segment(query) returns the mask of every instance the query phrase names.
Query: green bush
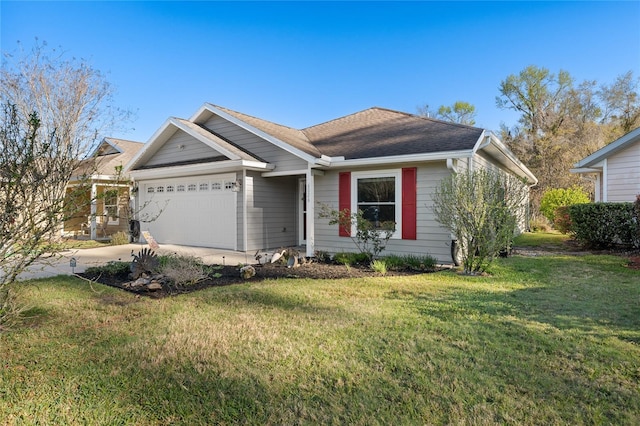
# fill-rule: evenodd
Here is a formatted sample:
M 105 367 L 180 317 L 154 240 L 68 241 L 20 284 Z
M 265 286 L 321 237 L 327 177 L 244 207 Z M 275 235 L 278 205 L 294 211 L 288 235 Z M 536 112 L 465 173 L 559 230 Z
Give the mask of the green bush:
M 560 232 L 564 234 L 570 233 L 572 229 L 572 225 L 571 218 L 569 212 L 569 206 L 561 206 L 556 209 L 554 217 L 554 228 Z
M 416 255 L 390 255 L 383 258 L 386 262 L 388 269 L 393 270 L 404 270 L 409 269 L 419 271 L 432 271 L 436 269 L 437 259 L 429 255 L 424 255 L 420 256 Z
M 589 203 L 590 199 L 587 193 L 581 188 L 577 186 L 574 186 L 570 188 L 562 188 L 550 189 L 543 194 L 540 204 L 540 211 L 551 223 L 555 223 L 555 213 L 558 207 L 578 204 Z
M 370 260 L 368 253 L 343 252 L 339 252 L 334 254 L 333 261 L 338 264 L 348 265 L 346 266 L 357 264 L 367 264 Z
M 569 213 L 572 224 L 572 233 L 579 242 L 592 247 L 604 247 L 623 246 L 640 247 L 640 240 L 639 219 L 635 212 L 633 203 L 596 203 L 594 204 L 577 204 L 569 207 Z
M 129 243 L 129 234 L 123 231 L 119 231 L 111 236 L 111 239 L 110 244 L 113 245 L 124 245 Z

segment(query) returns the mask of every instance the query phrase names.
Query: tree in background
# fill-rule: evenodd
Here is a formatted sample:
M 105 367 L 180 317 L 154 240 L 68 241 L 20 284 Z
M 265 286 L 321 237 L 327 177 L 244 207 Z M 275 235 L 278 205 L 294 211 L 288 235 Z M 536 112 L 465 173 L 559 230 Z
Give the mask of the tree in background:
M 85 61 L 65 60 L 62 53 L 47 50 L 46 43 L 37 43 L 32 51 L 20 57 L 5 55 L 0 73 L 0 100 L 3 106 L 0 123 L 0 246 L 0 318 L 8 318 L 5 314 L 11 310 L 5 306 L 10 297 L 7 292 L 7 285 L 15 281 L 17 276 L 45 254 L 54 255 L 60 248 L 56 243 L 57 233 L 67 215 L 72 215 L 79 206 L 74 206 L 72 200 L 83 199 L 73 194 L 84 192 L 82 180 L 72 188 L 66 188 L 82 158 L 87 155 L 101 133 L 110 129 L 112 124 L 130 116 L 114 107 L 112 103 L 113 90 L 100 72 L 92 68 Z M 85 169 L 84 174 L 91 175 L 91 170 Z
M 475 110 L 475 106 L 467 102 L 461 101 L 456 101 L 453 105 L 449 106 L 441 105 L 436 112 L 430 111 L 428 103 L 417 107 L 417 111 L 418 115 L 426 117 L 431 117 L 445 121 L 472 126 L 475 125 L 475 118 L 476 114 Z
M 489 170 L 479 169 L 472 172 L 467 171 L 451 175 L 443 180 L 435 192 L 433 198 L 436 220 L 449 229 L 455 235 L 459 248 L 464 272 L 468 274 L 477 274 L 485 271 L 501 252 L 510 250 L 513 238 L 520 224 L 524 222 L 525 208 L 527 193 L 525 184 L 511 175 Z
M 47 42 L 36 41 L 32 50 L 26 50 L 20 43 L 17 53 L 3 55 L 0 73 L 0 102 L 15 106 L 17 115 L 24 121 L 35 111 L 38 115 L 40 130 L 45 134 L 51 135 L 55 132 L 59 141 L 77 157 L 88 155 L 99 137 L 122 126 L 131 120 L 133 113 L 116 107 L 114 103 L 114 88 L 100 71 L 95 69 L 84 60 L 68 59 L 62 50 L 48 47 Z
M 517 124 L 510 128 L 503 126 L 500 131 L 501 138 L 510 148 L 532 171 L 540 179 L 537 187 L 532 190 L 531 197 L 532 211 L 538 211 L 542 194 L 550 188 L 568 188 L 578 184 L 588 189 L 589 185 L 570 172 L 571 167 L 577 162 L 640 124 L 640 104 L 637 93 L 638 84 L 631 72 L 619 77 L 614 84 L 597 86 L 597 81 L 587 81 L 577 84 L 567 71 L 552 74 L 548 69 L 532 66 L 527 67 L 518 74 L 510 75 L 499 84 L 500 96 L 496 97 L 496 104 L 499 108 L 515 110 L 521 114 Z

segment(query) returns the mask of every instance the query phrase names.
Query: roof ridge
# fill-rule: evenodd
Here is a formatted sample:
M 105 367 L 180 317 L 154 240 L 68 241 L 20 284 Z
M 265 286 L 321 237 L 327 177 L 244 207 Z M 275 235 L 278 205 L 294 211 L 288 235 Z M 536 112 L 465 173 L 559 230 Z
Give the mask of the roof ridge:
M 349 117 L 374 109 L 382 109 L 384 108 L 374 107 L 376 106 L 368 108 L 358 111 L 339 117 L 334 118 L 305 128 L 300 130 L 304 131 L 305 132 L 316 127 L 322 126 L 336 121 L 345 119 L 345 118 Z

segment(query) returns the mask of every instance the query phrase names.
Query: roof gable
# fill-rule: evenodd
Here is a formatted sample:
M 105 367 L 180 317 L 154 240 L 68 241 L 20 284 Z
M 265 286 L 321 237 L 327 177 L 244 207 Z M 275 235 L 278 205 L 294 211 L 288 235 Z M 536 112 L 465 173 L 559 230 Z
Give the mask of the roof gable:
M 257 162 L 263 162 L 261 159 L 244 151 L 233 143 L 194 123 L 183 119 L 175 118 L 170 118 L 156 133 L 139 153 L 127 164 L 127 170 L 133 170 L 171 166 L 231 160 L 243 160 Z
M 598 163 L 616 153 L 628 148 L 636 143 L 640 143 L 640 127 L 639 127 L 607 145 L 581 160 L 573 166 L 576 168 L 586 168 L 595 166 Z

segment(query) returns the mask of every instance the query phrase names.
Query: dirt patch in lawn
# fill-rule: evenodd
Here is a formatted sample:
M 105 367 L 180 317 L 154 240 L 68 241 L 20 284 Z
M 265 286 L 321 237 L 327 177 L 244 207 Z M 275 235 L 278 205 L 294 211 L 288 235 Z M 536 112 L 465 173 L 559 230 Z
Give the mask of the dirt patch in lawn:
M 127 274 L 111 274 L 103 273 L 99 275 L 79 274 L 83 278 L 106 285 L 114 287 L 137 294 L 156 298 L 160 298 L 178 294 L 188 293 L 206 288 L 251 282 L 258 282 L 266 280 L 309 279 L 331 279 L 377 277 L 383 277 L 381 273 L 375 272 L 368 267 L 359 265 L 355 266 L 349 266 L 314 262 L 293 268 L 288 268 L 284 265 L 276 264 L 254 265 L 255 275 L 248 279 L 241 278 L 240 267 L 236 266 L 219 266 L 208 278 L 190 285 L 179 287 L 169 284 L 161 284 L 162 288 L 151 291 L 144 286 L 137 288 L 130 287 L 131 280 Z M 434 271 L 408 270 L 398 271 L 389 271 L 383 276 L 401 276 L 421 274 Z

